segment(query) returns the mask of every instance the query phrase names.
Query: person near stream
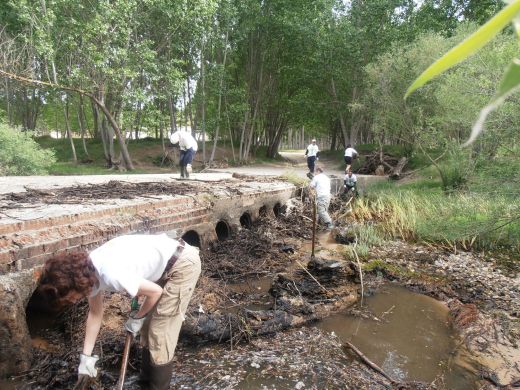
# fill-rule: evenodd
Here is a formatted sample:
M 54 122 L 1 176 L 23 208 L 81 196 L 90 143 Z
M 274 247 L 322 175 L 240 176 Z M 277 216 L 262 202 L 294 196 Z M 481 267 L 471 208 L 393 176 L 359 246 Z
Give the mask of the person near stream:
M 178 144 L 180 151 L 180 159 L 179 163 L 181 171 L 180 177 L 183 178 L 189 179 L 189 176 L 192 171 L 192 162 L 195 155 L 198 149 L 198 145 L 196 140 L 190 133 L 186 131 L 182 131 L 178 130 L 170 136 L 170 141 L 174 146 Z
M 316 201 L 317 211 L 319 219 L 326 227 L 329 230 L 333 228 L 333 224 L 330 216 L 328 210 L 330 204 L 331 198 L 331 183 L 329 177 L 325 175 L 322 168 L 318 166 L 315 169 L 315 175 L 310 183 L 310 187 L 315 189 L 316 195 Z
M 357 178 L 355 174 L 354 175 L 351 169 L 346 169 L 345 175 L 344 178 L 344 193 L 347 194 L 351 191 L 353 196 L 357 196 Z
M 142 347 L 142 361 L 139 381 L 148 383 L 147 388 L 154 390 L 165 390 L 169 388 L 173 369 L 173 358 L 184 316 L 201 271 L 201 265 L 198 248 L 191 246 L 183 241 L 170 238 L 165 234 L 153 235 L 136 235 L 119 236 L 109 241 L 90 252 L 80 251 L 58 255 L 46 261 L 40 283 L 40 291 L 59 305 L 69 305 L 84 297 L 88 297 L 89 308 L 83 348 L 78 369 L 78 376 L 97 377 L 96 363 L 99 357 L 92 354 L 103 319 L 103 300 L 105 292 L 125 292 L 132 297 L 145 297 L 138 311 L 131 314 L 125 325 L 125 330 L 135 336 L 140 333 L 140 340 Z
M 312 179 L 314 174 L 316 161 L 319 159 L 319 149 L 316 143 L 316 139 L 312 139 L 311 144 L 309 144 L 306 150 L 305 155 L 307 158 L 307 164 L 309 171 L 306 176 Z
M 358 153 L 352 146 L 351 144 L 348 144 L 345 150 L 344 155 L 344 159 L 346 164 L 346 168 L 347 170 L 352 167 L 351 166 L 354 158 L 355 159 L 357 157 Z

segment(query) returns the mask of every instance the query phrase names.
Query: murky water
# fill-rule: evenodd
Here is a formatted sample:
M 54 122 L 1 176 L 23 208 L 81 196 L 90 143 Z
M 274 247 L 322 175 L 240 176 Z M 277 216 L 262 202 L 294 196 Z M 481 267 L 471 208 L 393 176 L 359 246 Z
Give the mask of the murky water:
M 342 340 L 350 342 L 394 379 L 402 381 L 414 380 L 428 382 L 436 381 L 443 384 L 450 389 L 475 389 L 476 375 L 464 367 L 472 367 L 457 342 L 455 335 L 448 322 L 448 309 L 444 304 L 432 298 L 412 292 L 402 287 L 386 285 L 376 295 L 366 298 L 364 305 L 373 316 L 366 318 L 349 315 L 336 315 L 325 319 L 316 325 L 320 329 L 337 334 Z

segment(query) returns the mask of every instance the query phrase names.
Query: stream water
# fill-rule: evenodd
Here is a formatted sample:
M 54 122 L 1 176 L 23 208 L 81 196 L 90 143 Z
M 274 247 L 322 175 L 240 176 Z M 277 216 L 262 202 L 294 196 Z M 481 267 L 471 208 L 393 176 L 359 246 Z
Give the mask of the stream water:
M 448 322 L 448 309 L 443 303 L 427 296 L 415 293 L 398 286 L 386 285 L 374 295 L 364 299 L 364 308 L 372 315 L 366 316 L 356 316 L 345 314 L 334 315 L 319 322 L 316 326 L 324 331 L 333 332 L 344 341 L 349 341 L 395 380 L 408 381 L 441 382 L 448 389 L 470 389 L 477 388 L 475 384 L 477 378 L 474 372 L 470 371 L 472 363 L 465 358 L 462 348 Z

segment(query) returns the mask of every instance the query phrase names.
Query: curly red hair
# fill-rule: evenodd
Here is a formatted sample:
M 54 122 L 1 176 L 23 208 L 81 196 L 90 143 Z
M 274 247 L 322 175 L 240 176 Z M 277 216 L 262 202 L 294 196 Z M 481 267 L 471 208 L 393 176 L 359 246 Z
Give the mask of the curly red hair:
M 47 297 L 56 303 L 61 306 L 74 303 L 79 296 L 87 296 L 97 280 L 95 269 L 86 251 L 80 251 L 72 253 L 64 253 L 46 260 L 40 282 L 39 290 Z

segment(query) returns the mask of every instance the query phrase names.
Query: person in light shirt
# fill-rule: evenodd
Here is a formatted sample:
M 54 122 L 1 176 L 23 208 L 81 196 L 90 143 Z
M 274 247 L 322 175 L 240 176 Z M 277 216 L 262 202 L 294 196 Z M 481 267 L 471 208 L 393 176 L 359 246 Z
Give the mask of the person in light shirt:
M 319 219 L 329 230 L 333 228 L 333 224 L 330 216 L 328 212 L 329 207 L 331 199 L 331 183 L 329 177 L 324 174 L 322 167 L 315 167 L 315 175 L 310 183 L 310 187 L 315 189 L 316 194 L 316 198 L 317 210 Z
M 196 140 L 189 132 L 183 131 L 178 130 L 171 135 L 170 138 L 171 143 L 174 145 L 178 144 L 180 149 L 180 159 L 179 163 L 181 171 L 181 178 L 185 178 L 188 179 L 190 174 L 192 171 L 192 162 L 195 155 L 198 149 L 198 145 Z
M 350 169 L 354 158 L 356 158 L 358 153 L 352 146 L 351 144 L 348 144 L 346 150 L 345 148 L 344 159 L 346 164 L 346 168 L 347 170 Z
M 344 177 L 344 190 L 345 194 L 352 190 L 352 194 L 357 195 L 357 178 L 355 174 L 353 174 L 351 169 L 347 169 L 345 173 L 346 173 Z
M 191 246 L 183 241 L 170 238 L 165 234 L 149 235 L 136 234 L 119 236 L 98 247 L 89 253 L 83 250 L 71 253 L 63 253 L 46 261 L 40 281 L 39 290 L 58 307 L 63 307 L 74 303 L 84 297 L 88 297 L 89 308 L 83 348 L 78 369 L 78 376 L 97 377 L 96 361 L 100 358 L 93 354 L 97 337 L 103 321 L 103 301 L 105 292 L 125 292 L 131 297 L 144 297 L 139 310 L 126 321 L 125 330 L 135 336 L 140 333 L 140 341 L 143 346 L 140 381 L 146 383 L 147 389 L 160 390 L 169 389 L 173 370 L 173 360 L 179 334 L 188 305 L 201 271 L 201 265 L 198 248 Z
M 306 150 L 305 155 L 307 158 L 307 163 L 309 171 L 307 175 L 311 180 L 312 178 L 314 173 L 316 160 L 317 161 L 319 158 L 319 149 L 316 143 L 316 139 L 312 139 L 311 144 L 309 144 Z

